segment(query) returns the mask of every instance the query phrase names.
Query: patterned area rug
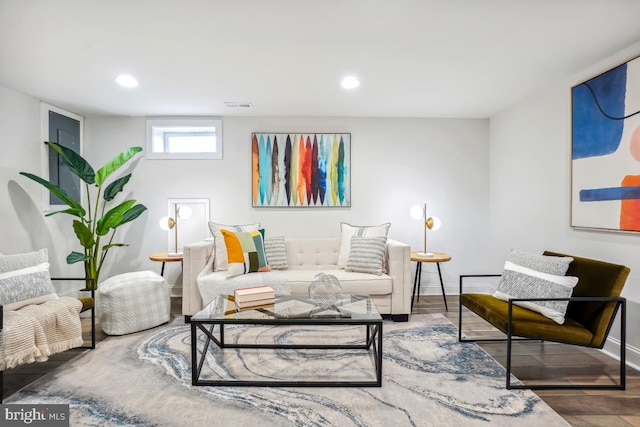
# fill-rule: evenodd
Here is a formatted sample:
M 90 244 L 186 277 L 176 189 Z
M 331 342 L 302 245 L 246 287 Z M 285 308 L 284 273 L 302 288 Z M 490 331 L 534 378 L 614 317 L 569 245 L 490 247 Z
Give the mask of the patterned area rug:
M 563 426 L 569 425 L 532 392 L 524 390 L 509 391 L 504 388 L 504 368 L 474 343 L 457 343 L 457 329 L 441 315 L 413 315 L 408 323 L 384 322 L 383 386 L 379 388 L 322 388 L 191 387 L 190 328 L 179 318 L 171 324 L 136 334 L 110 338 L 100 343 L 97 349 L 86 353 L 9 398 L 6 403 L 70 403 L 71 424 L 81 426 L 230 426 L 243 425 L 282 426 L 470 426 L 478 425 Z M 268 378 L 299 379 L 324 377 L 357 379 L 371 375 L 372 359 L 360 351 L 330 350 L 227 350 L 209 349 L 202 375 L 211 378 Z M 363 328 L 348 327 L 327 330 L 317 326 L 299 327 L 253 327 L 225 327 L 225 339 L 241 342 L 296 342 L 340 339 L 350 343 L 363 338 Z

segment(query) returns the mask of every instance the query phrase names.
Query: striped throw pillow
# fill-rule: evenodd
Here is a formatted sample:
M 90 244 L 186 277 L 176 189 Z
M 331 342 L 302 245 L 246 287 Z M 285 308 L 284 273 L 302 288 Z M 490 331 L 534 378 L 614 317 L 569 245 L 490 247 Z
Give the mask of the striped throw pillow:
M 385 223 L 378 226 L 357 226 L 342 222 L 341 225 L 341 241 L 338 256 L 338 268 L 342 269 L 345 268 L 348 261 L 350 250 L 351 238 L 355 236 L 360 237 L 377 237 L 382 236 L 386 237 L 391 224 L 389 223 Z
M 345 270 L 347 271 L 367 273 L 378 275 L 383 275 L 383 270 L 387 238 L 386 236 L 368 237 L 363 237 L 353 236 L 351 242 L 349 256 Z
M 285 236 L 277 236 L 275 237 L 271 237 L 264 240 L 265 251 L 268 263 L 273 270 L 281 270 L 288 269 L 289 265 L 285 245 Z

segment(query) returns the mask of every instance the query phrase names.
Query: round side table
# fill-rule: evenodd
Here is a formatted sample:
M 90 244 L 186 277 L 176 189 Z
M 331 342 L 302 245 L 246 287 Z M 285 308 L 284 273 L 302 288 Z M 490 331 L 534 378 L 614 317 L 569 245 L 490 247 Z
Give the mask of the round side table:
M 446 311 L 448 311 L 448 307 L 446 297 L 443 281 L 440 266 L 440 262 L 447 262 L 451 260 L 452 256 L 448 254 L 439 252 L 430 252 L 434 256 L 420 256 L 417 251 L 411 251 L 411 261 L 416 262 L 416 271 L 414 283 L 411 306 L 413 309 L 413 303 L 416 298 L 419 300 L 419 291 L 421 279 L 422 263 L 436 263 L 437 267 Z
M 183 258 L 182 252 L 181 254 L 169 256 L 168 252 L 160 252 L 149 255 L 149 260 L 157 262 L 162 262 L 161 272 L 161 276 L 165 275 L 164 274 L 165 262 L 181 262 L 182 264 Z

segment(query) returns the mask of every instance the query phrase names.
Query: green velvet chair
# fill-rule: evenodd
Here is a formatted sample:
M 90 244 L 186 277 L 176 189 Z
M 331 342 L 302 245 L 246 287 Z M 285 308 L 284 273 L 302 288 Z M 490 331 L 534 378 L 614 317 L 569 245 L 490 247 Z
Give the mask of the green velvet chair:
M 547 251 L 543 255 L 556 256 L 570 256 L 575 259 L 569 266 L 566 276 L 577 276 L 579 280 L 570 298 L 560 299 L 569 301 L 564 324 L 559 324 L 537 313 L 513 304 L 514 301 L 540 301 L 544 299 L 512 299 L 507 302 L 498 299 L 489 294 L 473 293 L 464 293 L 463 286 L 466 278 L 475 277 L 499 277 L 499 274 L 476 275 L 460 275 L 459 342 L 497 341 L 492 339 L 479 339 L 463 338 L 462 311 L 464 306 L 501 331 L 506 334 L 507 351 L 506 374 L 506 389 L 625 389 L 626 304 L 626 300 L 620 296 L 630 270 L 627 266 Z M 619 308 L 620 310 L 620 379 L 618 384 L 610 385 L 578 385 L 572 384 L 534 385 L 511 384 L 511 362 L 513 341 L 523 339 L 548 341 L 602 349 Z

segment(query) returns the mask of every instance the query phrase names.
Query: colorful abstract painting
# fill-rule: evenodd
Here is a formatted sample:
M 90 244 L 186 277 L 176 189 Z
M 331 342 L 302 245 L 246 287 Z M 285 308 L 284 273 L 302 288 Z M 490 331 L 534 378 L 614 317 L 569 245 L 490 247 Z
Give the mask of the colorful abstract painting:
M 573 87 L 572 92 L 572 182 L 571 225 L 577 227 L 624 231 L 640 231 L 640 113 L 640 56 Z
M 351 205 L 350 177 L 350 159 L 351 137 L 349 133 L 307 133 L 303 134 L 287 133 L 253 133 L 251 142 L 252 148 L 252 206 L 257 207 L 347 207 Z

